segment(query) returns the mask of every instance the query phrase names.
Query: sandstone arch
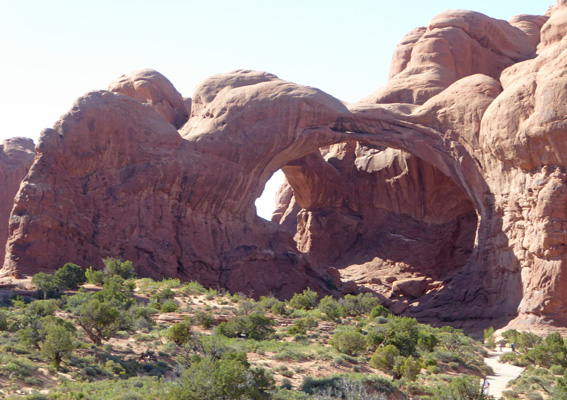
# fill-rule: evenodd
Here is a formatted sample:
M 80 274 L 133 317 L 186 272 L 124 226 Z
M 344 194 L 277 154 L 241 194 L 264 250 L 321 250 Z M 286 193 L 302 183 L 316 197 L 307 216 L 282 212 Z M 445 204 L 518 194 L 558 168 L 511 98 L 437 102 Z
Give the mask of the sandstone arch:
M 518 312 L 522 320 L 563 323 L 566 304 L 560 295 L 567 287 L 565 234 L 567 197 L 565 147 L 565 33 L 564 3 L 560 1 L 549 17 L 520 16 L 507 23 L 469 12 L 446 13 L 402 43 L 389 85 L 362 103 L 347 105 L 317 89 L 289 83 L 265 72 L 235 71 L 209 78 L 197 89 L 191 102 L 184 102 L 168 81 L 157 77 L 132 98 L 122 93 L 129 87 L 88 93 L 51 129 L 45 130 L 37 148 L 38 154 L 15 199 L 2 275 L 22 275 L 52 270 L 66 262 L 98 266 L 106 255 L 134 260 L 141 274 L 155 277 L 174 276 L 259 295 L 271 291 L 284 298 L 307 285 L 325 292 L 326 270 L 310 254 L 298 251 L 290 230 L 255 216 L 254 203 L 272 172 L 308 161 L 319 148 L 339 143 L 355 143 L 399 149 L 411 154 L 447 176 L 473 204 L 478 220 L 475 247 L 465 266 L 441 290 L 416 297 L 407 313 L 451 321 L 475 318 L 513 318 Z M 470 56 L 452 72 L 446 69 L 453 62 L 446 51 L 437 52 L 439 40 L 458 46 L 460 38 L 487 60 L 487 71 Z M 331 180 L 327 178 L 308 195 L 317 200 Z M 483 32 L 496 33 L 493 40 L 484 40 Z M 186 112 L 191 103 L 190 119 L 184 124 Z M 386 101 L 406 101 L 406 103 L 374 104 Z M 142 76 L 161 77 L 148 70 Z M 430 60 L 420 69 L 419 60 Z M 540 28 L 543 40 L 538 47 Z

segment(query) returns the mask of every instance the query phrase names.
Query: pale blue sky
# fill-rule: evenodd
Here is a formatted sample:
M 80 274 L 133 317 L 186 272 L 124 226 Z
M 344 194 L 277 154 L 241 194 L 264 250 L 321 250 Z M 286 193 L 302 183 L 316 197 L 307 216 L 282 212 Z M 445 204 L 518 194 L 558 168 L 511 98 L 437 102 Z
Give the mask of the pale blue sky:
M 554 0 L 517 0 L 513 2 L 493 0 L 408 0 L 404 1 L 358 0 L 293 0 L 277 1 L 261 0 L 218 1 L 166 0 L 157 1 L 107 0 L 87 1 L 75 0 L 34 0 L 28 1 L 0 0 L 0 88 L 0 140 L 14 136 L 29 136 L 36 141 L 42 129 L 50 126 L 69 109 L 76 98 L 89 90 L 106 88 L 109 82 L 123 73 L 142 68 L 153 68 L 164 74 L 184 96 L 190 97 L 196 84 L 209 75 L 240 68 L 269 71 L 286 80 L 317 87 L 345 101 L 357 101 L 385 83 L 392 54 L 398 41 L 415 26 L 426 26 L 433 16 L 448 9 L 471 9 L 499 19 L 507 19 L 518 14 L 544 14 Z

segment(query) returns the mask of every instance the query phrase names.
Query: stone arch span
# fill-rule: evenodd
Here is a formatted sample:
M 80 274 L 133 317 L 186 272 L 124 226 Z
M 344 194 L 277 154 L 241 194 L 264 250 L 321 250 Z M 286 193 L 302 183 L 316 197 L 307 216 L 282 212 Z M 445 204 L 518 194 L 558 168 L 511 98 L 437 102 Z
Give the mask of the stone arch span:
M 104 91 L 91 92 L 78 99 L 71 110 L 52 129 L 44 130 L 37 148 L 38 155 L 15 200 L 2 274 L 19 276 L 41 271 L 50 271 L 67 262 L 102 267 L 102 259 L 109 256 L 133 260 L 141 275 L 156 277 L 170 276 L 256 295 L 273 293 L 284 298 L 308 286 L 328 293 L 329 271 L 322 271 L 307 254 L 298 252 L 292 234 L 286 228 L 257 218 L 253 205 L 270 176 L 277 170 L 327 145 L 353 141 L 402 149 L 426 161 L 452 179 L 474 204 L 480 223 L 474 262 L 469 262 L 465 271 L 443 291 L 420 300 L 413 312 L 449 319 L 501 317 L 515 312 L 519 298 L 508 294 L 517 291 L 519 273 L 495 268 L 489 252 L 481 246 L 484 231 L 497 229 L 492 214 L 490 194 L 482 177 L 478 154 L 478 127 L 484 109 L 500 91 L 499 83 L 488 77 L 460 81 L 442 97 L 418 107 L 409 105 L 347 105 L 319 90 L 283 81 L 270 74 L 252 71 L 235 71 L 207 79 L 194 92 L 190 119 L 179 130 L 163 116 L 140 101 L 120 93 Z M 455 97 L 453 92 L 467 91 L 468 96 Z

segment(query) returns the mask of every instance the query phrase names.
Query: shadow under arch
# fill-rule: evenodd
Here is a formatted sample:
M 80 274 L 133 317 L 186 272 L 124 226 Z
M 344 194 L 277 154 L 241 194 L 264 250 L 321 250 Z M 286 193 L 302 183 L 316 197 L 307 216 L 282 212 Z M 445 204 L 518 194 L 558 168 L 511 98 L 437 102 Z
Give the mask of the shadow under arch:
M 327 136 L 338 133 L 346 141 L 354 141 L 368 145 L 399 149 L 413 155 L 442 172 L 460 188 L 473 205 L 478 217 L 478 224 L 474 241 L 474 247 L 463 268 L 450 278 L 440 290 L 430 292 L 413 299 L 404 313 L 422 319 L 434 321 L 467 321 L 479 329 L 489 325 L 503 326 L 517 315 L 517 309 L 523 296 L 519 264 L 511 249 L 507 245 L 508 240 L 502 229 L 502 220 L 494 208 L 494 198 L 484 178 L 478 161 L 457 141 L 447 140 L 441 132 L 413 121 L 409 118 L 403 119 L 380 107 L 364 106 L 339 117 L 333 128 L 313 128 L 314 132 L 329 129 Z M 499 241 L 498 245 L 494 246 L 493 240 Z M 296 193 L 300 198 L 303 193 Z M 283 166 L 284 174 L 287 166 Z M 310 133 L 308 128 L 304 133 Z

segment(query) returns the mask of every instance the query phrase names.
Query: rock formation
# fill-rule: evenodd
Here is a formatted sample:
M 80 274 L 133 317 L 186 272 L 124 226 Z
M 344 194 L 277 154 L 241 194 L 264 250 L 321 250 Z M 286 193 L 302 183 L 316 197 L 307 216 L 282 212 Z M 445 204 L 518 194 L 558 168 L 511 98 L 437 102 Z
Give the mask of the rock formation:
M 284 298 L 308 286 L 323 292 L 365 290 L 378 294 L 395 312 L 446 321 L 480 319 L 565 324 L 563 294 L 567 287 L 566 224 L 567 114 L 565 97 L 567 54 L 567 2 L 560 1 L 546 16 L 518 16 L 505 23 L 474 12 L 450 11 L 436 16 L 427 28 L 418 28 L 405 37 L 395 52 L 388 84 L 359 103 L 346 105 L 320 90 L 286 82 L 268 73 L 240 70 L 207 78 L 190 99 L 184 99 L 164 76 L 149 69 L 121 77 L 106 90 L 87 93 L 54 127 L 43 132 L 35 161 L 14 200 L 2 274 L 28 275 L 41 270 L 49 272 L 68 261 L 99 268 L 107 255 L 133 260 L 140 274 L 153 277 L 170 276 L 257 295 L 272 292 Z M 270 176 L 281 167 L 288 181 L 280 191 L 274 222 L 265 221 L 255 215 L 254 203 Z
M 14 138 L 3 141 L 0 145 L 0 244 L 0 259 L 4 259 L 5 246 L 8 235 L 8 227 L 9 219 L 14 203 L 14 198 L 19 188 L 21 183 L 32 163 L 35 155 L 34 144 L 31 139 L 23 138 Z

